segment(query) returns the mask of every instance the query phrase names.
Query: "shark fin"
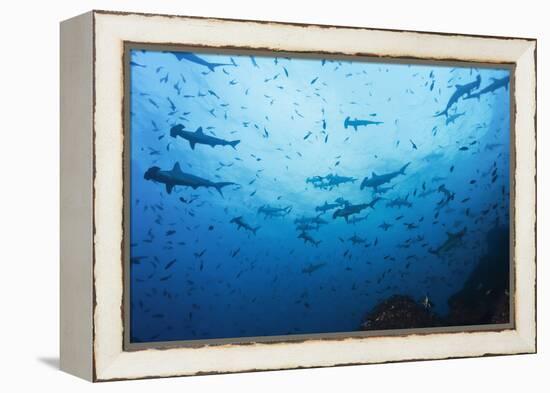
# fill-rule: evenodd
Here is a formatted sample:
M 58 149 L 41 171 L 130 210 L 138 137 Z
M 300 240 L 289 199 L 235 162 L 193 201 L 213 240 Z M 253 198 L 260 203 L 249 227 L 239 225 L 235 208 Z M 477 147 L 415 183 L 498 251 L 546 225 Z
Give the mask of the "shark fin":
M 170 195 L 174 187 L 174 184 L 168 183 L 165 184 L 166 188 L 166 192 Z
M 406 164 L 401 168 L 400 167 L 399 173 L 405 175 L 405 171 L 410 164 L 412 162 L 409 162 Z
M 195 145 L 196 143 L 191 141 L 189 141 L 190 146 L 193 151 L 195 147 Z
M 236 183 L 228 182 L 219 182 L 213 184 L 214 188 L 218 191 L 221 196 L 223 197 L 222 188 L 226 186 L 233 185 Z
M 178 172 L 178 173 L 182 172 L 181 168 L 179 164 L 179 162 L 176 162 L 173 167 L 172 171 L 174 172 Z
M 372 177 L 377 177 L 377 175 L 374 171 L 372 173 Z
M 169 52 L 172 54 L 179 60 L 177 61 L 181 61 L 181 59 L 183 59 L 190 53 L 186 52 Z
M 201 134 L 203 134 L 203 130 L 202 127 L 199 127 L 196 131 L 196 133 Z

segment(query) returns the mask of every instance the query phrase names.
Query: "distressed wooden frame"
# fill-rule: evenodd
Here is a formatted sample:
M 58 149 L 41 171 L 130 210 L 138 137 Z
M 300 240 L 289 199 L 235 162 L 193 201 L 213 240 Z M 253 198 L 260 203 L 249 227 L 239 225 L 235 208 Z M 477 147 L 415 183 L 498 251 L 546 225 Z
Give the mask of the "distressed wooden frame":
M 98 381 L 327 366 L 536 352 L 536 39 L 489 37 L 266 22 L 93 11 L 61 23 L 61 369 L 89 380 Z M 514 302 L 513 327 L 503 330 L 450 332 L 364 337 L 315 338 L 296 341 L 269 343 L 226 344 L 211 346 L 124 350 L 123 289 L 124 101 L 124 45 L 129 42 L 291 52 L 304 54 L 357 55 L 388 59 L 439 60 L 512 65 L 515 70 L 513 77 L 515 110 L 513 116 L 515 164 L 512 175 L 513 216 Z

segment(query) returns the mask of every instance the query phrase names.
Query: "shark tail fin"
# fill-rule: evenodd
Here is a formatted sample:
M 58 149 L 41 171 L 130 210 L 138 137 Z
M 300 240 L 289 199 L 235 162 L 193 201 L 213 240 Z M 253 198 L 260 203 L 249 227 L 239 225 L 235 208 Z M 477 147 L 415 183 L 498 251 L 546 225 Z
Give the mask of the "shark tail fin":
M 442 111 L 435 114 L 433 117 L 439 117 L 445 115 L 446 118 L 448 115 L 448 109 L 446 109 Z
M 411 163 L 412 162 L 409 162 L 403 166 L 399 171 L 400 174 L 405 175 L 405 171 L 407 168 Z
M 208 68 L 213 72 L 214 72 L 216 67 L 225 66 L 237 66 L 233 59 L 231 63 L 209 63 Z
M 235 141 L 230 141 L 229 144 L 232 148 L 236 149 L 236 147 L 240 142 L 240 140 L 233 140 Z
M 233 57 L 230 58 L 231 62 L 232 65 L 237 67 L 237 65 Z
M 254 235 L 256 235 L 257 230 L 261 228 L 261 226 L 257 226 L 257 227 L 251 229 Z
M 347 117 L 346 118 L 344 122 L 344 128 L 347 129 L 349 125 L 350 116 L 349 118 L 349 116 Z
M 217 182 L 219 183 L 214 183 L 214 186 L 216 189 L 220 194 L 223 197 L 222 189 L 223 187 L 235 184 L 236 183 L 228 182 Z

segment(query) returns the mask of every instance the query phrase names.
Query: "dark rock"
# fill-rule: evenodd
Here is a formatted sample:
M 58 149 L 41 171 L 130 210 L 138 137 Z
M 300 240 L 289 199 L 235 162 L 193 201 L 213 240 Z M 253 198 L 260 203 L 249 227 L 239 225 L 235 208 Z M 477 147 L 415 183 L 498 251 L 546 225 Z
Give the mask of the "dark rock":
M 489 232 L 487 237 L 488 253 L 480 259 L 478 264 L 470 274 L 461 290 L 450 297 L 448 301 L 450 309 L 446 322 L 449 326 L 509 323 L 509 298 L 508 294 L 509 282 L 509 228 L 495 228 Z
M 408 296 L 400 295 L 395 295 L 380 303 L 367 315 L 361 325 L 361 330 L 378 330 L 395 329 L 418 328 L 440 326 L 441 322 L 437 316 L 429 310 Z
M 394 295 L 375 306 L 373 310 L 366 315 L 361 325 L 360 330 L 406 329 L 445 326 L 458 326 L 488 324 L 501 324 L 508 323 L 510 318 L 508 289 L 509 285 L 509 229 L 505 227 L 499 227 L 491 230 L 487 236 L 488 252 L 480 260 L 466 280 L 462 289 L 450 297 L 448 301 L 450 309 L 449 314 L 445 317 L 439 316 L 410 297 L 403 295 Z

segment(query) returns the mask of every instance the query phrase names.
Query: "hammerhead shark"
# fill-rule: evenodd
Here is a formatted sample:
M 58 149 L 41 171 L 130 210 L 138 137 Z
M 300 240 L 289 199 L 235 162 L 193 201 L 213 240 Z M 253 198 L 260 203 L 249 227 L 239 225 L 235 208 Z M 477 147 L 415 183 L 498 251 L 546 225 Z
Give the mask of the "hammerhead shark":
M 467 228 L 466 227 L 460 231 L 455 233 L 447 232 L 447 238 L 445 242 L 441 245 L 435 249 L 429 249 L 428 251 L 433 254 L 440 256 L 441 254 L 449 251 L 461 244 L 463 238 L 466 233 Z
M 181 62 L 181 58 L 208 68 L 214 72 L 216 67 L 225 66 L 237 66 L 233 59 L 231 59 L 231 63 L 211 63 L 190 52 L 170 52 Z
M 312 244 L 316 247 L 321 243 L 321 240 L 316 240 L 310 235 L 307 232 L 303 231 L 297 237 L 304 240 L 304 243 L 308 243 L 308 242 Z
M 229 141 L 211 136 L 204 133 L 201 126 L 195 132 L 185 131 L 183 125 L 179 124 L 172 127 L 170 131 L 170 135 L 174 138 L 178 136 L 188 141 L 190 145 L 190 147 L 194 150 L 196 144 L 201 144 L 208 145 L 212 147 L 218 146 L 224 146 L 229 145 L 235 149 L 240 142 L 240 140 Z
M 330 210 L 340 207 L 341 205 L 337 203 L 331 203 L 329 204 L 326 200 L 325 203 L 323 205 L 315 207 L 315 211 L 319 212 L 324 213 Z
M 279 217 L 283 217 L 287 215 L 291 212 L 292 208 L 292 206 L 281 207 L 277 207 L 271 206 L 266 204 L 258 208 L 258 214 L 263 214 L 267 220 L 267 218 Z
M 391 201 L 386 204 L 387 207 L 396 207 L 400 209 L 402 207 L 412 207 L 412 203 L 408 201 L 408 199 L 409 195 L 407 194 L 408 195 L 404 198 L 398 198 L 390 200 Z
M 361 184 L 360 189 L 362 190 L 367 187 L 371 187 L 376 191 L 378 187 L 386 183 L 388 183 L 394 178 L 400 175 L 405 175 L 405 169 L 409 166 L 411 162 L 409 162 L 402 167 L 397 171 L 391 172 L 386 174 L 378 175 L 373 171 L 371 178 L 365 177 Z
M 302 273 L 306 274 L 310 274 L 314 272 L 322 267 L 326 265 L 326 263 L 320 263 L 316 264 L 310 264 L 302 269 Z
M 491 78 L 492 83 L 480 90 L 469 94 L 464 98 L 466 99 L 477 98 L 479 101 L 481 95 L 492 92 L 496 91 L 500 88 L 505 88 L 507 91 L 509 87 L 510 78 L 511 77 L 507 76 L 502 78 Z
M 455 122 L 458 118 L 465 115 L 467 113 L 463 112 L 456 112 L 458 113 L 454 113 L 447 116 L 446 121 L 446 125 L 448 125 Z M 471 97 L 470 96 L 467 96 L 463 99 L 467 99 Z
M 230 223 L 233 223 L 237 225 L 237 230 L 241 229 L 239 228 L 244 228 L 242 229 L 252 232 L 255 236 L 257 231 L 257 230 L 261 228 L 259 227 L 261 226 L 253 227 L 244 221 L 242 216 L 238 216 L 230 220 Z
M 379 121 L 363 120 L 355 118 L 354 120 L 351 120 L 349 116 L 345 118 L 344 125 L 344 126 L 347 130 L 348 126 L 352 126 L 356 132 L 359 126 L 363 126 L 374 125 L 382 124 L 384 123 Z
M 144 177 L 147 180 L 152 180 L 152 181 L 165 184 L 167 193 L 170 194 L 175 186 L 187 186 L 196 189 L 202 187 L 206 188 L 213 187 L 223 196 L 222 191 L 223 187 L 235 184 L 231 182 L 213 182 L 203 178 L 182 172 L 178 161 L 174 165 L 172 170 L 162 170 L 156 166 L 151 167 L 145 172 Z
M 481 76 L 478 74 L 475 81 L 468 83 L 464 85 L 456 84 L 455 87 L 455 92 L 451 96 L 445 109 L 435 114 L 434 117 L 445 115 L 447 118 L 449 109 L 463 97 L 468 95 L 474 90 L 479 89 L 481 81 Z
M 333 214 L 333 220 L 339 217 L 343 217 L 347 223 L 350 215 L 356 214 L 369 207 L 374 209 L 375 204 L 382 198 L 376 196 L 371 202 L 353 205 L 351 204 L 337 210 Z

